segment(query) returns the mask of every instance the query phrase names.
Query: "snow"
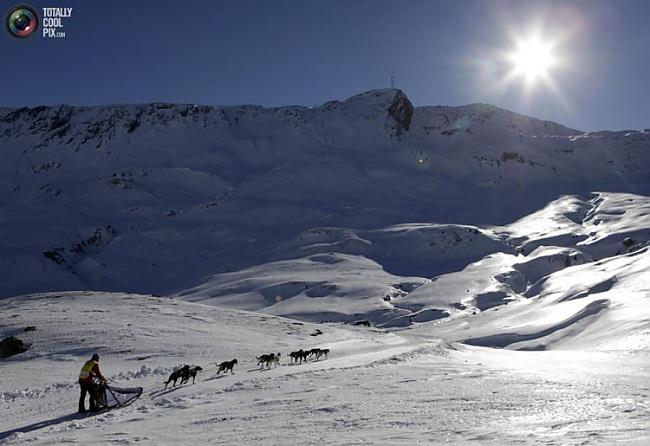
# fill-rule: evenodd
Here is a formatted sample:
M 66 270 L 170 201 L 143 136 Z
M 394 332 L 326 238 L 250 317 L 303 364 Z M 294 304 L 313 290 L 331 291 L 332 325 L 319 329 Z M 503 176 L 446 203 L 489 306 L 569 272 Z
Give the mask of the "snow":
M 427 279 L 394 276 L 385 272 L 378 264 L 363 257 L 333 253 L 316 255 L 305 258 L 271 263 L 233 273 L 221 274 L 211 278 L 209 282 L 179 294 L 184 300 L 212 304 L 253 311 L 263 310 L 267 313 L 317 322 L 354 322 L 358 320 L 369 318 L 379 323 L 387 323 L 405 313 L 384 300 L 403 293 L 401 288 L 418 286 Z
M 445 443 L 517 444 L 526 443 L 571 444 L 609 444 L 619 441 L 640 445 L 649 440 L 647 395 L 650 390 L 645 379 L 649 364 L 647 351 L 627 352 L 565 351 L 529 352 L 488 349 L 447 342 L 407 330 L 392 333 L 364 327 L 301 323 L 287 319 L 150 296 L 103 293 L 74 292 L 25 296 L 6 300 L 1 312 L 7 330 L 18 332 L 28 322 L 38 329 L 22 336 L 35 344 L 30 352 L 1 363 L 0 418 L 0 444 L 120 443 L 125 444 L 277 444 L 281 442 L 332 444 L 365 443 L 382 444 Z M 131 406 L 94 416 L 79 418 L 74 415 L 78 391 L 74 380 L 83 362 L 92 351 L 99 351 L 102 371 L 116 384 L 145 386 L 145 394 Z M 283 358 L 291 350 L 315 346 L 331 348 L 329 358 L 293 366 L 286 357 L 278 368 L 259 369 L 254 357 L 268 351 L 281 351 Z M 174 366 L 185 362 L 204 366 L 195 384 L 163 390 L 162 382 Z M 215 362 L 239 358 L 234 374 L 217 374 Z M 319 336 L 310 336 L 317 327 L 324 332 Z
M 504 226 L 479 227 L 448 224 L 401 224 L 379 229 L 319 228 L 304 232 L 277 249 L 308 256 L 262 264 L 230 273 L 217 274 L 188 289 L 173 295 L 191 301 L 261 312 L 315 322 L 351 322 L 366 320 L 379 327 L 401 327 L 448 318 L 464 318 L 492 309 L 509 313 L 503 307 L 516 303 L 515 313 L 523 306 L 539 300 L 541 287 L 557 280 L 557 288 L 569 290 L 579 296 L 593 296 L 608 290 L 612 281 L 624 274 L 618 270 L 602 269 L 599 265 L 615 265 L 623 255 L 625 270 L 647 272 L 644 252 L 650 244 L 650 213 L 646 212 L 650 199 L 632 194 L 600 193 L 590 198 L 564 196 L 530 215 Z M 585 309 L 581 307 L 575 310 L 562 310 L 559 326 Z M 635 285 L 631 282 L 623 284 L 626 293 L 637 289 L 643 280 L 634 279 Z M 591 282 L 603 274 L 608 278 Z M 413 270 L 419 275 L 406 275 Z M 537 348 L 548 346 L 543 342 Z
M 641 350 L 647 351 L 650 346 L 648 324 L 650 313 L 646 302 L 650 289 L 648 280 L 650 267 L 650 252 L 646 248 L 633 253 L 623 254 L 597 262 L 571 266 L 553 273 L 534 283 L 524 292 L 507 305 L 492 308 L 479 314 L 466 314 L 432 328 L 426 326 L 418 327 L 418 330 L 452 339 L 462 340 L 471 344 L 529 350 L 564 349 L 582 350 L 587 349 L 632 351 Z
M 81 107 L 58 106 L 0 110 L 0 276 L 0 336 L 15 336 L 32 345 L 29 351 L 0 361 L 0 444 L 279 444 L 614 444 L 648 444 L 650 437 L 647 379 L 650 347 L 650 140 L 646 131 L 584 133 L 482 104 L 453 107 L 413 107 L 403 91 L 377 90 L 314 107 L 222 107 L 170 104 Z M 75 416 L 78 369 L 93 352 L 100 353 L 102 371 L 118 386 L 144 386 L 144 395 L 131 406 L 90 417 Z M 195 384 L 164 389 L 162 383 L 173 369 L 185 363 L 203 366 Z M 289 352 L 317 347 L 331 349 L 329 357 L 291 365 Z M 259 368 L 256 357 L 269 351 L 282 353 L 279 367 Z M 238 358 L 234 374 L 217 374 L 216 363 Z
M 331 248 L 300 242 L 299 236 L 324 228 L 336 228 L 338 234 L 327 241 L 340 252 L 363 255 L 380 263 L 391 274 L 428 277 L 459 270 L 493 251 L 507 251 L 485 226 L 510 224 L 563 195 L 590 209 L 591 192 L 650 194 L 650 138 L 643 130 L 591 135 L 480 103 L 455 107 L 413 107 L 403 91 L 387 89 L 374 91 L 311 108 L 293 106 L 270 108 L 249 105 L 228 107 L 160 103 L 95 107 L 54 106 L 3 110 L 0 120 L 0 198 L 1 298 L 27 293 L 77 289 L 175 294 L 197 285 L 213 274 L 232 272 L 275 261 L 295 259 Z M 548 233 L 544 245 L 557 245 L 552 236 L 589 237 L 601 220 L 603 234 L 611 232 L 609 217 L 593 221 L 593 227 L 571 227 L 571 214 L 563 217 L 564 232 L 551 220 L 538 220 L 539 231 Z M 444 229 L 462 236 L 463 242 L 443 252 L 436 233 Z M 109 225 L 115 231 L 111 237 L 75 248 Z M 512 230 L 526 238 L 530 220 Z M 438 246 L 427 251 L 421 244 L 433 237 Z M 463 233 L 472 228 L 480 231 L 471 242 Z M 45 256 L 49 251 L 60 254 L 60 264 Z M 418 251 L 417 260 L 409 257 L 410 250 Z M 366 252 L 358 245 L 370 241 Z
M 602 257 L 622 252 L 621 244 L 625 238 L 638 238 L 634 245 L 639 241 L 647 241 L 650 227 L 650 204 L 647 197 L 623 193 L 596 193 L 588 200 L 573 196 L 566 196 L 554 201 L 541 210 L 523 218 L 508 226 L 503 232 L 518 243 L 524 252 L 529 252 L 541 244 L 572 244 L 582 251 L 594 257 Z
M 34 345 L 30 351 L 0 362 L 0 444 L 49 444 L 66 442 L 168 444 L 186 443 L 247 444 L 287 442 L 330 444 L 367 443 L 380 444 L 447 443 L 516 444 L 608 444 L 619 442 L 642 445 L 650 441 L 647 374 L 650 367 L 650 311 L 646 301 L 650 293 L 650 264 L 644 196 L 602 193 L 588 200 L 568 196 L 546 206 L 542 214 L 560 222 L 568 213 L 572 219 L 553 237 L 536 218 L 529 217 L 531 233 L 525 234 L 522 219 L 510 225 L 481 228 L 446 225 L 416 224 L 393 226 L 380 230 L 325 229 L 304 233 L 292 242 L 304 247 L 304 257 L 261 264 L 235 272 L 218 274 L 172 298 L 129 294 L 80 292 L 50 293 L 5 299 L 0 309 L 3 335 L 15 335 Z M 487 245 L 495 250 L 458 271 L 427 278 L 395 275 L 361 254 L 382 256 L 394 236 L 412 235 L 417 240 L 449 241 L 449 230 L 484 240 L 460 256 L 481 256 Z M 75 378 L 81 363 L 95 350 L 101 354 L 103 371 L 116 385 L 143 386 L 146 392 L 134 405 L 93 417 L 75 417 L 77 390 Z M 205 368 L 195 384 L 163 390 L 162 380 L 182 363 L 198 364 Z M 313 346 L 332 350 L 328 358 L 297 365 L 289 363 L 288 352 Z M 260 370 L 255 358 L 270 351 L 283 353 L 281 366 Z M 216 374 L 216 363 L 238 358 L 235 374 Z M 594 219 L 607 220 L 599 225 L 600 236 L 570 236 L 591 232 Z M 364 319 L 384 329 L 349 324 Z M 567 246 L 544 246 L 548 241 L 566 242 Z M 23 331 L 30 324 L 36 331 Z

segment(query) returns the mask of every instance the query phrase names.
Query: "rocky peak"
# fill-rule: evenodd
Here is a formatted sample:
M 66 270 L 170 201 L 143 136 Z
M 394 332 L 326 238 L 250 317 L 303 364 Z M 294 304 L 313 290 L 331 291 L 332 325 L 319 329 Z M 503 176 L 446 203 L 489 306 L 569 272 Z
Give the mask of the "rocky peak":
M 396 93 L 391 104 L 388 109 L 388 113 L 396 122 L 399 126 L 395 126 L 396 136 L 400 136 L 405 131 L 409 130 L 413 114 L 414 108 L 407 96 L 400 90 L 396 90 Z
M 351 97 L 343 101 L 328 101 L 317 109 L 326 112 L 336 112 L 354 119 L 385 121 L 385 129 L 391 137 L 399 139 L 410 128 L 414 110 L 413 106 L 404 92 L 398 89 L 379 89 L 364 92 Z

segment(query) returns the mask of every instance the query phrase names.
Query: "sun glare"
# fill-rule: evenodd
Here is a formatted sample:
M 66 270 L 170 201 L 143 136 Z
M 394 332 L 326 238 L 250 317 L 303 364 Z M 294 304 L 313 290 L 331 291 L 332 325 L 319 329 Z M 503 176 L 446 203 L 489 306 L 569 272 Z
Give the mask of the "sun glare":
M 576 45 L 580 45 L 583 37 L 576 34 L 584 28 L 578 16 L 567 13 L 565 19 L 553 22 L 542 11 L 536 16 L 532 15 L 528 20 L 516 19 L 505 14 L 500 18 L 502 35 L 492 41 L 499 46 L 485 47 L 480 44 L 468 59 L 468 63 L 476 72 L 478 94 L 497 102 L 503 98 L 518 99 L 525 109 L 538 100 L 553 101 L 568 110 L 572 109 L 568 94 L 563 89 L 563 85 L 570 79 L 569 74 L 583 68 L 581 61 L 581 54 L 575 52 Z
M 513 74 L 523 77 L 529 82 L 533 82 L 541 78 L 548 76 L 549 70 L 554 66 L 555 62 L 551 45 L 543 42 L 537 38 L 526 39 L 519 42 L 516 50 L 512 53 L 511 58 L 513 66 Z

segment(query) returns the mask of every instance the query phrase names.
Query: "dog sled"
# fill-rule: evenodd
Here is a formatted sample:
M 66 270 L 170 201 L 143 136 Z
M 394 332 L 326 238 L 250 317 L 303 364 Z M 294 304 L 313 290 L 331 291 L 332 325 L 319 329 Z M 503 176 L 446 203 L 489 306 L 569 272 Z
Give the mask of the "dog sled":
M 123 407 L 130 404 L 141 396 L 143 392 L 143 388 L 141 387 L 123 388 L 106 385 L 99 387 L 97 395 L 97 404 L 98 412 L 101 412 L 118 408 Z

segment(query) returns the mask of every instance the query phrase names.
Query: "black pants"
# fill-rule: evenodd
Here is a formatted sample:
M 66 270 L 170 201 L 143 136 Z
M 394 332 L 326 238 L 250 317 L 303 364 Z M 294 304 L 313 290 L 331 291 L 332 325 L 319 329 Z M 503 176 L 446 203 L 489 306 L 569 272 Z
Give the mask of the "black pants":
M 96 389 L 93 383 L 86 383 L 79 381 L 80 389 L 79 412 L 85 412 L 85 402 L 86 394 L 88 394 L 90 398 L 90 410 L 95 412 L 96 408 L 96 403 L 95 399 Z

